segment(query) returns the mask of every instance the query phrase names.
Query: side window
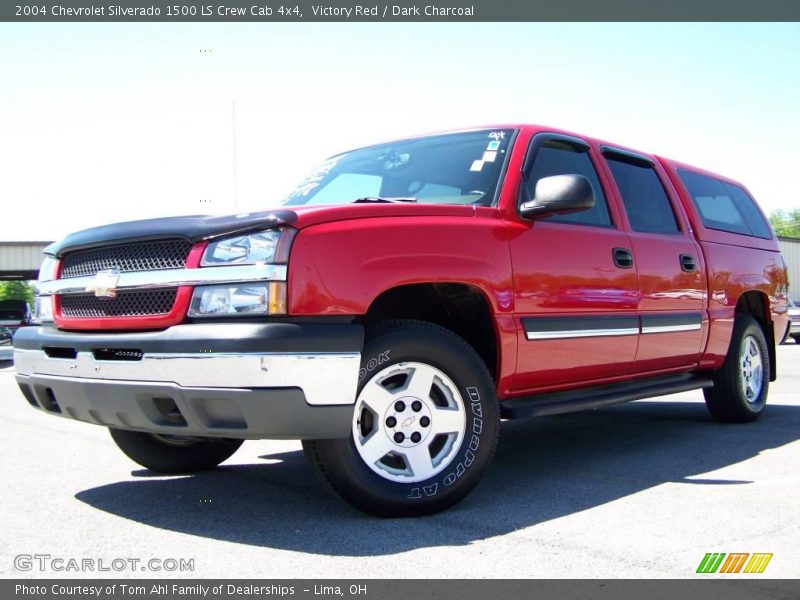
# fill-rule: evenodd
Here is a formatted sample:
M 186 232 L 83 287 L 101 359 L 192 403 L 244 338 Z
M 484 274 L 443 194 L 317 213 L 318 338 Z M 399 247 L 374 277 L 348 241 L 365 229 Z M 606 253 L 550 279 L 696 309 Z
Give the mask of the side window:
M 771 230 L 750 196 L 739 186 L 705 175 L 679 168 L 678 174 L 689 192 L 706 228 L 768 239 L 772 238 Z
M 745 190 L 738 186 L 725 182 L 723 183 L 734 204 L 752 233 L 753 236 L 768 239 L 772 239 L 772 233 L 770 228 L 762 215 L 758 209 L 753 199 L 749 196 Z
M 579 174 L 587 178 L 592 185 L 595 197 L 595 206 L 588 210 L 549 217 L 547 221 L 607 227 L 612 227 L 612 224 L 607 205 L 599 179 L 588 154 L 585 150 L 579 150 L 568 145 L 554 141 L 546 143 L 540 147 L 536 155 L 528 180 L 531 186 L 531 195 L 535 190 L 536 183 L 542 178 L 555 175 L 572 174 Z
M 651 165 L 611 154 L 605 156 L 621 195 L 632 229 L 637 232 L 656 233 L 676 233 L 680 230 L 667 194 L 657 174 Z

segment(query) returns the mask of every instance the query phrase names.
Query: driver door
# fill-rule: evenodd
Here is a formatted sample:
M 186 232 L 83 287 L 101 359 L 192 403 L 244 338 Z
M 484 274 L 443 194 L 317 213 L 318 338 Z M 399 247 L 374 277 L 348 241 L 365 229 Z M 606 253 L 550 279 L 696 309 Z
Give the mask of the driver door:
M 615 213 L 609 205 L 596 165 L 598 160 L 589 144 L 579 138 L 545 133 L 534 136 L 528 151 L 533 160 L 526 160 L 526 180 L 533 191 L 539 179 L 553 175 L 578 174 L 587 178 L 592 185 L 595 197 L 595 206 L 587 210 L 534 221 L 519 220 L 511 226 L 514 232 L 510 244 L 514 274 L 514 288 L 518 337 L 518 364 L 514 387 L 516 392 L 539 391 L 568 387 L 573 384 L 625 375 L 633 371 L 639 334 L 637 277 L 628 234 L 616 226 Z

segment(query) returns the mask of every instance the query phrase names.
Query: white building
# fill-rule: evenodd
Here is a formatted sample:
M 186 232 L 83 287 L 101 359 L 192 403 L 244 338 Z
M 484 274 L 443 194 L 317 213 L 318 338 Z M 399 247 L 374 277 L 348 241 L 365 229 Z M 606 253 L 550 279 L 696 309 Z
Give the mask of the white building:
M 795 303 L 800 304 L 800 239 L 795 238 L 779 237 L 779 245 L 783 256 L 788 266 L 789 290 L 789 296 Z

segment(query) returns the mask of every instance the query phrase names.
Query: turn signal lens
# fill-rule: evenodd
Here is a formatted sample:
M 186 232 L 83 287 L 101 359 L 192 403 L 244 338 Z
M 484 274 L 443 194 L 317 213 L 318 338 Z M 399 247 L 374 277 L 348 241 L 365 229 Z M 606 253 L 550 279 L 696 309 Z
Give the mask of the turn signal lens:
M 269 282 L 269 315 L 283 315 L 287 314 L 287 287 L 285 282 Z

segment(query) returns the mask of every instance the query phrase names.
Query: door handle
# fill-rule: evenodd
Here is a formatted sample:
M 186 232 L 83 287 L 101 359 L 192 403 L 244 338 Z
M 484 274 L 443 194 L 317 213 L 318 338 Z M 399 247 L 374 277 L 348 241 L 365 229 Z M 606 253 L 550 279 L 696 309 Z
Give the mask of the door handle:
M 633 267 L 633 257 L 631 251 L 627 249 L 623 248 L 613 248 L 612 253 L 614 264 L 619 268 L 623 268 L 625 269 Z
M 693 256 L 685 254 L 680 254 L 679 258 L 681 269 L 685 272 L 694 272 L 697 268 L 695 259 Z

